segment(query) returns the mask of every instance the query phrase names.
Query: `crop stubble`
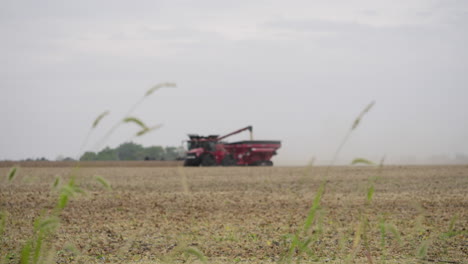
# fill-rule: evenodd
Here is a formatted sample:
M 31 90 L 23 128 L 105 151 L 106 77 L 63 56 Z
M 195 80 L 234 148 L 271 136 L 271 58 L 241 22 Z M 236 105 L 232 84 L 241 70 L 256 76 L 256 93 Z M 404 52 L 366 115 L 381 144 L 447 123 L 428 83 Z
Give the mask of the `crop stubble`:
M 120 167 L 84 167 L 77 171 L 78 182 L 87 194 L 73 198 L 63 213 L 59 232 L 54 241 L 60 262 L 127 262 L 141 259 L 147 261 L 175 260 L 183 258 L 176 253 L 182 248 L 196 247 L 214 262 L 248 261 L 253 262 L 276 262 L 288 250 L 288 239 L 285 235 L 295 233 L 302 225 L 317 189 L 323 179 L 325 167 L 314 167 L 309 174 L 301 167 L 242 168 Z M 369 219 L 370 253 L 377 259 L 385 254 L 391 259 L 413 261 L 417 246 L 426 240 L 430 243 L 427 259 L 457 261 L 461 263 L 467 258 L 466 231 L 468 224 L 468 166 L 387 166 L 375 184 L 375 195 L 371 205 L 365 207 L 368 179 L 378 173 L 375 167 L 335 167 L 330 170 L 319 216 L 314 226 L 318 239 L 310 246 L 317 260 L 339 261 L 350 254 L 357 228 L 363 215 Z M 4 238 L 1 242 L 1 255 L 18 251 L 21 244 L 32 232 L 32 222 L 43 211 L 52 210 L 58 194 L 50 189 L 55 177 L 67 178 L 71 169 L 65 167 L 33 168 L 21 168 L 14 182 L 3 181 L 0 190 L 0 208 L 9 214 Z M 382 220 L 397 227 L 402 243 L 389 233 L 383 253 L 378 223 Z M 92 178 L 96 175 L 104 176 L 112 186 L 112 191 L 106 191 Z M 449 238 L 442 238 L 443 233 L 448 231 L 450 222 L 456 216 L 454 230 L 459 234 Z M 362 252 L 357 251 L 358 262 L 365 262 Z M 0 167 L 0 175 L 6 175 L 9 169 Z M 65 249 L 69 245 L 76 248 L 80 253 Z

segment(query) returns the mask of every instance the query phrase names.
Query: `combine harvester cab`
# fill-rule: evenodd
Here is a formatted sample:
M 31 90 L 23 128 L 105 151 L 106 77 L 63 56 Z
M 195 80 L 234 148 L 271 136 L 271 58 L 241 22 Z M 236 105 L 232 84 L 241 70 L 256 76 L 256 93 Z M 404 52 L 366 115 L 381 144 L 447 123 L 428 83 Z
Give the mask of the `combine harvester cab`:
M 224 166 L 247 166 L 273 166 L 272 157 L 277 154 L 277 149 L 281 148 L 281 141 L 252 140 L 252 126 L 248 126 L 221 137 L 214 135 L 207 136 L 189 135 L 190 140 L 187 141 L 188 145 L 188 151 L 185 159 L 184 166 L 215 166 L 219 165 Z M 247 130 L 250 131 L 251 140 L 229 143 L 222 141 L 223 139 Z

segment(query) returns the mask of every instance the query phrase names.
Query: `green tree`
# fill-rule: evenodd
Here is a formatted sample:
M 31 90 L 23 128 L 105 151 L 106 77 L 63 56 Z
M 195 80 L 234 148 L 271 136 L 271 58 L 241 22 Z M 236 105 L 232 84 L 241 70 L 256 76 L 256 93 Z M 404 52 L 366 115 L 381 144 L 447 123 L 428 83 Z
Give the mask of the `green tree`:
M 179 156 L 178 149 L 175 147 L 166 147 L 165 150 L 165 156 L 164 160 L 176 160 Z
M 185 150 L 179 147 L 171 147 L 169 146 L 164 148 L 160 146 L 156 146 L 144 147 L 142 145 L 131 142 L 127 142 L 120 145 L 115 149 L 107 147 L 99 152 L 95 153 L 90 151 L 86 152 L 80 157 L 80 161 L 91 161 L 98 160 L 102 161 L 119 160 L 175 160 L 181 156 Z
M 112 149 L 108 147 L 107 147 L 101 151 L 97 154 L 97 156 L 96 160 L 106 161 L 111 160 L 119 160 L 119 158 L 115 149 Z
M 128 142 L 122 144 L 116 148 L 116 152 L 119 159 L 120 160 L 143 160 L 145 156 L 145 149 L 140 145 L 132 142 Z
M 97 159 L 97 154 L 93 152 L 86 152 L 80 157 L 80 161 L 93 161 Z
M 144 152 L 145 154 L 145 159 L 154 160 L 160 160 L 164 158 L 165 154 L 165 149 L 160 146 L 153 146 L 145 148 Z

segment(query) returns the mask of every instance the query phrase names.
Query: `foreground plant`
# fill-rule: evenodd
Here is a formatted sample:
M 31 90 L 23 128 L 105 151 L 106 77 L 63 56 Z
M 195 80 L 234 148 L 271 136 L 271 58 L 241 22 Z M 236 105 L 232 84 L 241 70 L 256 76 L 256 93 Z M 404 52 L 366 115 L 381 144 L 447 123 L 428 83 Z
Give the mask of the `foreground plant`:
M 359 125 L 365 114 L 369 112 L 376 102 L 373 101 L 367 105 L 354 120 L 350 128 L 338 146 L 332 158 L 332 159 L 325 172 L 321 183 L 315 195 L 314 199 L 301 229 L 295 234 L 286 236 L 290 239 L 290 245 L 286 255 L 283 259 L 283 261 L 290 263 L 295 255 L 296 257 L 296 263 L 300 263 L 300 258 L 304 253 L 310 257 L 314 255 L 309 246 L 314 242 L 320 239 L 320 231 L 314 236 L 310 235 L 313 224 L 318 224 L 319 227 L 321 223 L 317 223 L 316 217 L 320 209 L 322 198 L 326 190 L 327 180 L 328 173 L 337 160 L 340 153 L 345 144 L 347 143 L 352 133 Z M 321 230 L 320 226 L 317 230 Z M 311 167 L 312 163 L 308 166 Z
M 378 164 L 364 158 L 355 158 L 350 165 L 360 165 L 375 166 L 377 170 L 375 174 L 367 179 L 367 183 L 363 207 L 357 209 L 359 217 L 355 226 L 350 236 L 343 234 L 341 238 L 338 242 L 340 246 L 341 258 L 346 263 L 354 263 L 358 255 L 363 256 L 366 262 L 370 264 L 376 263 L 378 258 L 382 263 L 386 263 L 389 253 L 386 248 L 391 244 L 397 248 L 402 246 L 402 234 L 395 225 L 387 220 L 385 215 L 376 211 L 373 203 L 375 192 L 375 186 L 377 182 L 382 176 L 383 171 L 384 157 Z M 331 167 L 335 162 L 345 144 L 349 139 L 353 131 L 357 128 L 365 114 L 370 111 L 374 103 L 372 102 L 360 113 L 353 123 L 350 129 L 339 145 L 333 156 L 331 163 L 327 167 L 323 176 L 322 182 L 319 186 L 305 220 L 303 225 L 295 234 L 286 236 L 289 242 L 289 247 L 282 262 L 290 263 L 294 261 L 299 264 L 304 256 L 310 259 L 318 261 L 316 255 L 320 254 L 321 249 L 314 245 L 321 245 L 324 238 L 321 237 L 323 220 L 317 217 L 321 210 L 321 204 L 327 185 L 327 179 L 328 173 Z M 462 234 L 463 231 L 455 231 L 454 225 L 457 217 L 453 217 L 450 222 L 448 231 L 439 235 L 433 234 L 421 240 L 414 245 L 415 253 L 411 257 L 416 259 L 434 262 L 457 263 L 460 262 L 429 258 L 428 259 L 430 247 L 437 239 L 446 245 L 446 240 L 458 235 Z M 375 233 L 380 233 L 380 249 L 373 245 L 379 245 L 375 240 Z M 350 242 L 349 250 L 346 247 L 346 242 Z M 421 223 L 416 226 L 421 230 Z M 374 232 L 376 227 L 379 232 Z M 310 165 L 306 171 L 310 171 Z M 379 219 L 377 223 L 373 219 Z M 418 218 L 420 222 L 424 218 Z M 423 232 L 429 231 L 424 228 Z M 446 253 L 448 249 L 444 247 Z M 315 251 L 311 250 L 315 247 Z
M 51 213 L 42 215 L 36 218 L 33 225 L 33 234 L 26 241 L 20 250 L 19 259 L 19 263 L 24 264 L 33 264 L 50 263 L 54 261 L 54 237 L 60 224 L 60 215 L 69 203 L 70 199 L 78 194 L 83 194 L 86 192 L 78 186 L 76 182 L 76 175 L 80 167 L 79 160 L 70 173 L 70 179 L 68 183 L 59 187 L 60 182 L 60 178 L 57 178 L 52 185 L 52 189 L 59 189 L 56 203 Z M 151 88 L 132 106 L 124 117 L 112 127 L 100 141 L 98 141 L 97 146 L 104 143 L 121 124 L 132 123 L 139 125 L 140 129 L 134 136 L 137 137 L 144 135 L 161 127 L 161 125 L 147 127 L 139 118 L 129 116 L 145 99 L 159 89 L 165 87 L 175 87 L 175 83 L 163 83 L 155 85 Z M 80 148 L 78 157 L 80 157 L 82 149 L 85 147 L 92 133 L 104 118 L 110 114 L 109 110 L 99 114 L 92 124 L 83 143 Z M 0 211 L 0 239 L 2 239 L 6 226 L 7 213 Z M 193 248 L 187 248 L 184 254 L 191 254 L 204 261 L 204 256 L 197 250 Z M 101 184 L 105 189 L 111 189 L 111 185 L 101 176 L 95 176 L 95 180 Z M 13 167 L 9 172 L 7 176 L 8 182 L 12 182 L 17 174 L 18 167 Z M 0 259 L 0 263 L 7 263 L 16 254 L 9 254 Z

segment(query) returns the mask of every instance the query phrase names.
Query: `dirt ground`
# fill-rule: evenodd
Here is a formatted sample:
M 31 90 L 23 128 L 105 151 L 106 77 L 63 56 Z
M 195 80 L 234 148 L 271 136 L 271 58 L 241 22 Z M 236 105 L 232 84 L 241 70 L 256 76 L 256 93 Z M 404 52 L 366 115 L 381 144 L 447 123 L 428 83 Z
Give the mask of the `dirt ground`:
M 289 262 L 288 252 L 295 235 L 309 243 L 302 249 L 292 249 L 290 255 L 295 262 L 308 263 L 421 263 L 425 262 L 468 263 L 468 166 L 389 166 L 380 171 L 375 167 L 277 167 L 186 168 L 182 167 L 84 167 L 76 171 L 77 184 L 86 192 L 72 198 L 60 217 L 60 225 L 57 232 L 49 241 L 53 246 L 56 263 L 134 263 L 199 262 L 200 253 L 211 263 L 270 263 Z M 13 181 L 7 181 L 8 167 L 0 168 L 0 210 L 6 215 L 5 230 L 0 240 L 0 254 L 6 262 L 17 263 L 22 245 L 33 235 L 33 223 L 38 216 L 50 214 L 57 202 L 58 192 L 52 185 L 57 177 L 65 184 L 73 170 L 68 167 L 21 167 Z M 310 230 L 301 231 L 320 185 L 324 180 L 327 184 Z M 94 177 L 102 175 L 110 184 L 113 190 L 106 190 Z M 370 203 L 367 197 L 372 184 L 375 188 Z

